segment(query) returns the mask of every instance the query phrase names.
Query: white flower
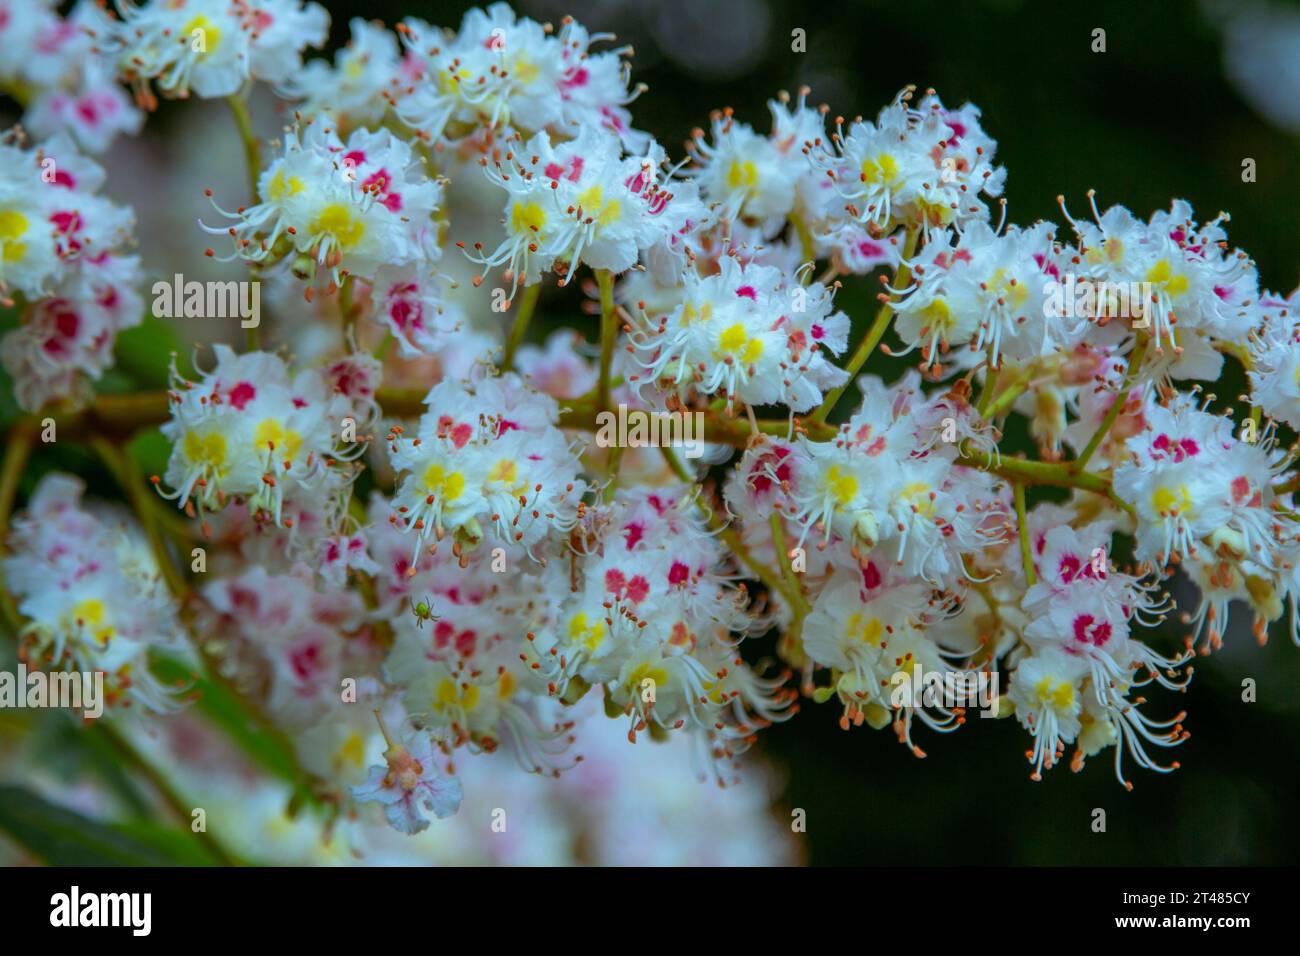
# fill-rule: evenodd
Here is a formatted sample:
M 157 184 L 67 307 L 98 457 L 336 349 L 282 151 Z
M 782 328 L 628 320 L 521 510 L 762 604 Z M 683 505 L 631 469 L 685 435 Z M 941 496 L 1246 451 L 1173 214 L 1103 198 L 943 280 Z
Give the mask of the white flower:
M 940 348 L 969 344 L 976 353 L 985 352 L 996 367 L 1004 356 L 1018 362 L 1037 359 L 1058 346 L 1069 345 L 1065 331 L 1048 318 L 1049 292 L 1057 268 L 1052 226 L 1041 222 L 1025 230 L 1012 226 L 999 234 L 980 221 L 968 225 L 951 246 L 939 241 L 930 241 L 912 265 L 914 285 L 894 307 L 898 317 L 895 328 L 909 347 L 920 348 L 928 362 L 937 363 Z
M 833 290 L 815 282 L 805 285 L 772 267 L 753 264 L 746 266 L 727 256 L 717 274 L 702 277 L 688 271 L 680 305 L 632 339 L 648 374 L 642 384 L 653 382 L 687 397 L 692 390 L 702 395 L 721 394 L 731 403 L 739 401 L 752 406 L 783 403 L 796 412 L 806 412 L 821 402 L 825 392 L 844 383 L 847 374 L 832 364 L 827 355 L 839 355 L 847 346 L 848 318 L 833 309 Z
M 176 709 L 173 690 L 163 686 L 151 673 L 147 651 L 154 647 L 176 647 L 181 630 L 176 607 L 143 534 L 117 513 L 88 511 L 80 501 L 85 488 L 80 479 L 53 472 L 39 482 L 25 514 L 14 520 L 11 541 L 12 555 L 5 559 L 5 580 L 18 601 L 18 612 L 28 620 L 19 636 L 34 643 L 35 659 L 59 671 L 69 664 L 76 670 L 103 672 L 109 705 L 128 697 L 155 711 Z
M 961 555 L 988 543 L 997 535 L 987 524 L 991 503 L 977 508 L 970 504 L 987 496 L 975 479 L 952 466 L 952 445 L 935 445 L 928 412 L 920 429 L 911 400 L 918 387 L 913 375 L 891 388 L 866 375 L 859 381 L 865 397 L 861 409 L 832 442 L 813 442 L 800 435 L 800 442 L 810 461 L 792 496 L 796 509 L 794 519 L 802 528 L 800 544 L 815 528 L 824 543 L 836 534 L 869 551 L 888 543 L 896 561 L 911 573 L 935 582 L 952 582 L 964 574 Z
M 1300 290 L 1296 290 L 1284 301 L 1280 295 L 1266 294 L 1259 303 L 1266 319 L 1249 341 L 1251 397 L 1266 413 L 1294 427 L 1300 427 Z
M 25 296 L 29 304 L 22 324 L 4 337 L 3 359 L 6 370 L 14 377 L 18 399 L 25 409 L 34 410 L 56 398 L 82 398 L 88 380 L 98 379 L 110 365 L 117 332 L 141 322 L 140 259 L 121 254 L 133 227 L 132 212 L 96 194 L 104 179 L 103 169 L 80 154 L 67 136 L 61 133 L 34 153 L 0 142 L 0 257 L 0 291 L 13 290 Z
M 1169 212 L 1155 212 L 1148 223 L 1141 223 L 1123 206 L 1113 206 L 1100 215 L 1089 192 L 1095 222 L 1070 222 L 1078 234 L 1081 265 L 1093 279 L 1140 291 L 1136 303 L 1129 302 L 1129 316 L 1117 316 L 1149 330 L 1158 356 L 1168 344 L 1177 358 L 1197 335 L 1228 341 L 1241 339 L 1259 320 L 1258 276 L 1253 262 L 1239 250 L 1229 251 L 1221 223 L 1229 218 L 1225 213 L 1200 226 L 1192 218 L 1192 209 L 1185 200 L 1174 200 Z M 1216 377 L 1217 363 L 1197 376 Z
M 510 141 L 505 152 L 484 165 L 488 179 L 506 191 L 509 197 L 502 215 L 507 237 L 493 252 L 485 254 L 481 243 L 475 243 L 472 259 L 484 266 L 484 275 L 494 266 L 505 265 L 513 275 L 511 297 L 519 284 L 531 285 L 553 267 L 564 276 L 560 284 L 567 284 L 580 263 L 620 274 L 636 265 L 640 255 L 654 249 L 669 252 L 685 221 L 698 209 L 689 192 L 679 202 L 674 193 L 677 183 L 659 178 L 664 152 L 652 144 L 643 157 L 624 156 L 620 139 L 596 127 L 585 127 L 575 139 L 554 145 L 545 131 L 525 143 Z
M 977 194 L 999 197 L 1006 172 L 991 165 L 995 144 L 979 126 L 979 111 L 969 104 L 956 111 L 947 110 L 933 93 L 927 94 L 916 108 L 908 106 L 913 92 L 909 87 L 889 106 L 882 110 L 876 122 L 854 122 L 846 135 L 840 127 L 831 135 L 831 146 L 810 152 L 813 162 L 830 174 L 843 205 L 842 217 L 888 233 L 897 225 L 913 225 L 935 235 L 951 225 L 960 231 L 969 222 L 987 220 L 989 211 Z
M 558 138 L 569 138 L 584 130 L 603 130 L 616 136 L 631 149 L 641 150 L 649 138 L 630 129 L 626 105 L 637 95 L 627 90 L 628 74 L 623 57 L 631 48 L 591 54 L 588 48 L 593 39 L 583 27 L 567 17 L 557 36 L 550 27 L 516 15 L 506 3 L 495 3 L 485 10 L 468 10 L 456 35 L 449 37 L 422 21 L 408 17 L 398 28 L 409 50 L 422 63 L 419 75 L 399 88 L 395 103 L 396 114 L 425 140 L 460 139 L 485 130 L 511 129 L 527 135 L 547 131 Z
M 438 770 L 432 745 L 426 735 L 417 732 L 409 735 L 402 744 L 391 743 L 384 755 L 386 766 L 372 767 L 366 783 L 352 788 L 352 794 L 359 803 L 375 802 L 384 807 L 385 817 L 393 828 L 407 834 L 415 834 L 427 828 L 429 823 L 423 811 L 431 811 L 439 819 L 451 816 L 459 809 L 464 794 L 457 777 L 443 775 Z
M 825 177 L 818 174 L 808 162 L 805 149 L 824 134 L 823 112 L 806 107 L 806 88 L 792 109 L 787 96 L 768 102 L 772 117 L 772 132 L 764 138 L 747 125 L 736 121 L 729 109 L 712 114 L 711 144 L 705 142 L 703 130 L 697 130 L 689 147 L 696 165 L 687 172 L 698 182 L 704 200 L 716 206 L 716 213 L 722 220 L 744 219 L 758 226 L 761 234 L 769 238 L 783 229 L 787 219 L 796 214 L 809 224 L 820 218 L 828 194 Z
M 1050 647 L 1020 659 L 1012 675 L 1008 697 L 1015 707 L 1017 719 L 1034 737 L 1034 747 L 1029 758 L 1034 767 L 1033 779 L 1041 779 L 1042 770 L 1052 768 L 1062 755 L 1064 745 L 1074 742 L 1080 730 L 1080 717 L 1083 700 L 1082 683 L 1088 670 L 1082 660 Z
M 1192 557 L 1212 533 L 1226 525 L 1235 528 L 1243 537 L 1243 552 L 1271 566 L 1267 551 L 1273 544 L 1267 478 L 1274 466 L 1267 451 L 1236 438 L 1231 420 L 1196 409 L 1194 397 L 1180 394 L 1167 406 L 1151 403 L 1146 411 L 1147 429 L 1125 442 L 1131 456 L 1116 467 L 1113 484 L 1117 495 L 1135 507 L 1138 519 L 1136 556 L 1141 560 L 1168 561 L 1172 555 Z
M 323 267 L 336 286 L 346 273 L 370 280 L 385 266 L 398 267 L 436 259 L 437 229 L 433 217 L 441 200 L 441 186 L 421 173 L 421 164 L 409 144 L 386 131 L 356 130 L 342 143 L 326 119 L 318 119 L 285 136 L 284 154 L 271 163 L 259 178 L 260 203 L 233 213 L 212 205 L 236 225 L 223 227 L 201 225 L 210 234 L 232 236 L 233 252 L 221 261 L 240 258 L 256 262 L 293 250 L 306 260 L 301 265 L 310 277 Z
M 563 433 L 555 425 L 559 413 L 554 401 L 524 386 L 516 374 L 475 384 L 446 381 L 433 388 L 424 400 L 429 409 L 421 418 L 415 439 L 406 438 L 396 430 L 389 436 L 393 468 L 402 476 L 393 502 L 394 519 L 402 530 L 415 533 L 415 556 L 432 534 L 440 542 L 446 532 L 472 543 L 490 534 L 513 552 L 531 553 L 531 549 L 551 532 L 570 529 L 586 484 L 578 478 L 579 463 Z
M 389 87 L 397 81 L 402 63 L 400 50 L 396 35 L 382 27 L 358 17 L 349 21 L 350 37 L 348 44 L 336 53 L 334 65 L 320 58 L 307 62 L 299 72 L 289 74 L 280 85 L 280 91 L 289 97 L 304 100 L 299 108 L 308 117 L 330 112 L 351 125 L 373 125 L 381 121 L 388 108 Z
M 307 46 L 320 46 L 325 40 L 329 16 L 321 6 L 299 0 L 243 0 L 235 4 L 225 0 L 155 0 L 141 5 L 118 3 L 118 19 L 103 13 L 87 25 L 101 50 L 115 57 L 120 74 L 132 83 L 141 104 L 153 105 L 150 82 L 167 96 L 184 97 L 193 92 L 204 99 L 234 95 L 249 78 L 279 83 L 301 67 L 301 51 Z
M 234 496 L 245 500 L 251 512 L 264 514 L 276 524 L 290 527 L 294 523 L 284 515 L 284 501 L 304 491 L 320 490 L 337 503 L 327 509 L 327 525 L 339 519 L 351 485 L 346 463 L 364 450 L 362 442 L 349 444 L 344 436 L 344 420 L 357 414 L 350 399 L 331 384 L 326 371 L 306 370 L 292 377 L 284 361 L 274 354 L 259 352 L 237 355 L 224 345 L 216 345 L 216 366 L 198 382 L 187 382 L 175 374 L 170 419 L 161 430 L 174 443 L 164 480 L 181 507 L 197 506 L 201 512 L 220 510 Z

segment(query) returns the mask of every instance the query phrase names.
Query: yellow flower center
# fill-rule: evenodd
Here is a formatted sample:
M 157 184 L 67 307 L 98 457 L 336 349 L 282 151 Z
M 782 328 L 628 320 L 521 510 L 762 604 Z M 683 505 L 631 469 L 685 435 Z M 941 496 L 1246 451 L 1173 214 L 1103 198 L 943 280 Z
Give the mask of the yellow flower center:
M 517 82 L 525 86 L 531 85 L 540 75 L 539 67 L 531 60 L 521 55 L 515 58 L 510 69 L 512 75 Z
M 585 218 L 589 217 L 594 219 L 599 226 L 603 227 L 618 220 L 621 214 L 621 205 L 617 200 L 613 199 L 606 200 L 603 193 L 603 187 L 596 183 L 578 195 L 577 202 Z
M 1151 500 L 1153 508 L 1157 513 L 1171 515 L 1186 515 L 1191 511 L 1193 503 L 1186 485 L 1180 485 L 1174 489 L 1161 486 L 1153 492 Z
M 182 446 L 183 453 L 188 461 L 196 465 L 205 466 L 218 474 L 225 473 L 227 455 L 227 443 L 224 435 L 218 432 L 210 432 L 205 435 L 190 430 L 185 436 Z
M 875 647 L 880 647 L 882 638 L 885 632 L 882 622 L 877 617 L 869 617 L 859 612 L 854 612 L 849 618 L 846 628 L 846 636 L 853 641 Z
M 517 202 L 512 205 L 511 216 L 511 228 L 514 233 L 521 233 L 527 231 L 538 233 L 546 224 L 546 215 L 541 205 L 536 202 Z
M 1162 285 L 1167 293 L 1171 297 L 1180 295 L 1188 291 L 1189 283 L 1186 275 L 1173 273 L 1171 264 L 1165 259 L 1161 259 L 1150 268 L 1146 276 L 1146 281 L 1154 285 Z
M 762 340 L 755 337 L 750 337 L 744 325 L 740 323 L 736 323 L 725 330 L 720 335 L 718 341 L 718 350 L 716 354 L 719 358 L 729 354 L 738 357 L 744 364 L 751 364 L 759 359 L 763 353 L 764 348 Z
M 433 463 L 426 470 L 424 477 L 424 482 L 429 492 L 438 496 L 445 502 L 453 502 L 461 496 L 465 487 L 465 481 L 463 476 L 460 472 L 454 471 L 449 472 L 440 463 Z
M 606 634 L 606 626 L 602 620 L 591 621 L 585 612 L 579 612 L 571 618 L 569 629 L 569 639 L 584 647 L 589 651 L 595 651 L 604 641 Z
M 360 768 L 364 762 L 364 740 L 360 733 L 352 731 L 335 754 L 332 763 L 336 771 L 341 771 L 347 764 Z
M 293 460 L 302 446 L 302 438 L 298 433 L 285 427 L 281 421 L 269 418 L 262 421 L 255 431 L 255 445 L 260 450 L 265 449 L 273 451 L 277 457 L 283 460 Z
M 274 202 L 282 202 L 285 198 L 297 195 L 303 190 L 303 184 L 301 179 L 295 176 L 286 176 L 284 169 L 280 167 L 273 175 L 268 185 L 268 199 Z
M 931 489 L 929 485 L 924 482 L 914 482 L 905 486 L 900 492 L 900 498 L 915 507 L 918 513 L 926 518 L 934 513 L 935 503 L 929 495 Z
M 1074 703 L 1074 689 L 1071 683 L 1060 681 L 1056 681 L 1049 677 L 1043 677 L 1036 686 L 1035 691 L 1040 702 L 1045 705 L 1049 705 L 1057 710 L 1064 711 L 1071 709 Z
M 942 330 L 948 330 L 954 325 L 955 320 L 945 299 L 937 298 L 924 308 L 922 314 L 926 328 L 932 328 L 936 326 Z
M 843 470 L 837 465 L 833 465 L 828 469 L 825 480 L 825 487 L 837 504 L 841 506 L 848 505 L 856 496 L 858 492 L 858 483 L 856 478 L 851 474 Z
M 350 208 L 342 204 L 335 203 L 327 206 L 320 212 L 313 229 L 313 233 L 325 233 L 332 234 L 341 248 L 345 250 L 354 247 L 362 238 L 365 232 L 365 224 L 355 216 Z
M 458 707 L 467 712 L 473 710 L 479 700 L 479 689 L 476 684 L 468 683 L 463 687 L 453 680 L 448 678 L 442 680 L 438 685 L 433 703 L 434 708 L 441 711 L 451 707 Z
M 102 601 L 93 598 L 80 601 L 72 610 L 72 617 L 77 626 L 84 628 L 97 640 L 105 646 L 115 633 L 113 627 L 105 622 L 106 609 Z
M 203 57 L 213 52 L 219 47 L 221 40 L 221 31 L 205 16 L 199 15 L 191 19 L 181 33 L 190 40 L 190 49 Z
M 733 159 L 729 166 L 727 174 L 727 185 L 734 190 L 752 190 L 757 184 L 758 173 L 756 165 L 752 162 Z
M 864 183 L 876 185 L 887 185 L 892 183 L 897 179 L 899 172 L 899 165 L 897 161 L 891 154 L 881 153 L 874 158 L 864 160 L 861 166 L 861 178 Z
M 0 214 L 0 260 L 7 262 L 15 262 L 20 260 L 24 257 L 26 249 L 26 243 L 17 241 L 26 234 L 29 225 L 27 217 L 15 210 L 2 210 Z

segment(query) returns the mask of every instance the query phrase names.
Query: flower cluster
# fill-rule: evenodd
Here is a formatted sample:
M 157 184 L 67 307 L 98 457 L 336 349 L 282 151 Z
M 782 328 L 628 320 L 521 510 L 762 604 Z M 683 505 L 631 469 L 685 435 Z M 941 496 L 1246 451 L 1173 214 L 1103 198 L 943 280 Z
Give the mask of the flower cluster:
M 113 60 L 120 75 L 131 83 L 139 103 L 151 108 L 155 103 L 151 83 L 165 96 L 183 98 L 193 94 L 207 99 L 232 95 L 251 79 L 273 84 L 283 83 L 300 68 L 303 48 L 321 46 L 328 28 L 328 15 L 321 5 L 295 0 L 153 0 L 141 5 L 118 2 L 115 15 L 104 9 L 87 26 L 99 52 Z
M 100 19 L 100 9 L 90 0 L 79 0 L 65 18 L 59 15 L 52 0 L 5 0 L 0 5 L 0 88 L 25 104 L 24 125 L 37 138 L 49 138 L 63 131 L 85 152 L 102 153 L 117 136 L 138 134 L 144 118 L 124 89 L 114 82 L 114 65 L 106 55 L 96 49 L 88 31 Z
M 123 409 L 103 394 L 69 425 L 160 425 L 169 455 L 154 483 L 193 523 L 151 495 L 133 495 L 155 549 L 81 510 L 69 479 L 47 478 L 16 525 L 5 573 L 38 654 L 112 672 L 117 690 L 162 707 L 144 652 L 181 631 L 158 569 L 206 548 L 185 589 L 202 665 L 282 732 L 309 783 L 294 795 L 335 823 L 370 818 L 427 841 L 507 752 L 525 772 L 584 780 L 584 728 L 602 709 L 631 744 L 647 738 L 693 753 L 698 775 L 729 785 L 763 729 L 796 715 L 802 699 L 834 707 L 841 727 L 886 729 L 918 757 L 928 732 L 958 732 L 975 712 L 1020 724 L 1032 776 L 1104 755 L 1127 787 L 1127 766 L 1166 772 L 1189 731 L 1159 700 L 1187 685 L 1192 655 L 1220 648 L 1244 611 L 1260 641 L 1288 609 L 1300 644 L 1300 529 L 1290 434 L 1300 426 L 1300 323 L 1296 299 L 1265 290 L 1251 258 L 1228 244 L 1223 213 L 1202 224 L 1182 199 L 1144 221 L 1120 205 L 1065 223 L 1008 224 L 996 147 L 977 110 L 906 89 L 872 121 L 845 122 L 800 94 L 774 97 L 766 135 L 725 109 L 691 137 L 683 163 L 632 124 L 628 54 L 568 18 L 557 27 L 519 17 L 503 3 L 468 13 L 456 32 L 409 19 L 393 30 L 357 19 L 345 49 L 300 68 L 302 50 L 325 36 L 324 10 L 295 0 L 187 0 L 78 13 L 96 37 L 83 64 L 2 66 L 0 78 L 69 91 L 108 57 L 139 96 L 229 96 L 260 80 L 294 110 L 272 154 L 242 128 L 254 198 L 201 227 L 273 289 L 275 350 L 214 344 L 211 369 L 183 377 L 172 357 L 170 388 Z M 61 138 L 34 152 L 0 145 L 0 286 L 23 301 L 24 322 L 4 340 L 4 360 L 25 408 L 70 395 L 108 367 L 115 331 L 139 319 L 138 260 L 121 254 L 131 214 L 96 195 L 104 174 Z M 529 344 L 534 314 L 563 315 L 550 290 L 578 285 L 593 321 Z M 1219 379 L 1227 355 L 1243 368 L 1250 390 L 1238 412 L 1187 383 Z M 842 284 L 875 272 L 876 317 L 849 316 Z M 0 36 L 51 29 L 48 6 L 0 21 Z M 684 463 L 671 428 L 697 422 L 707 451 Z M 1175 580 L 1200 594 L 1173 639 Z M 758 659 L 753 640 L 775 633 L 775 658 Z M 882 375 L 888 357 L 907 356 L 912 366 Z M 1037 445 L 1031 460 L 1003 432 Z M 99 133 L 65 122 L 89 146 Z
M 401 475 L 393 501 L 395 526 L 414 537 L 413 563 L 431 536 L 435 538 L 433 549 L 449 533 L 455 548 L 487 538 L 511 554 L 532 556 L 532 548 L 550 534 L 566 532 L 574 526 L 586 485 L 579 477 L 580 463 L 563 432 L 556 428 L 558 407 L 554 400 L 532 389 L 514 374 L 465 384 L 447 380 L 434 387 L 423 401 L 429 410 L 421 418 L 414 438 L 407 438 L 399 425 L 390 434 L 391 465 Z
M 689 184 L 670 180 L 660 168 L 667 162 L 661 149 L 652 143 L 641 155 L 627 155 L 619 138 L 597 127 L 583 127 L 577 138 L 556 142 L 544 131 L 524 142 L 515 135 L 482 161 L 488 178 L 508 195 L 502 218 L 507 236 L 490 254 L 477 242 L 473 258 L 487 269 L 504 264 L 514 278 L 512 287 L 537 283 L 542 274 L 553 270 L 566 279 L 582 264 L 616 273 L 626 272 L 642 260 L 661 263 L 660 274 L 673 271 L 690 235 L 704 217 L 704 209 Z
M 371 412 L 366 394 L 349 394 L 345 387 L 356 380 L 347 365 L 303 370 L 294 375 L 278 355 L 262 352 L 237 354 L 225 345 L 216 345 L 214 367 L 194 383 L 181 377 L 173 364 L 169 419 L 162 430 L 173 446 L 163 479 L 154 483 L 190 514 L 219 511 L 236 499 L 255 519 L 313 539 L 336 534 L 343 524 L 356 468 L 352 463 L 363 451 Z
M 423 174 L 410 144 L 383 130 L 373 132 L 359 127 L 344 142 L 327 120 L 306 120 L 302 131 L 286 134 L 283 155 L 271 163 L 258 179 L 259 203 L 232 213 L 212 205 L 235 226 L 203 226 L 211 235 L 231 235 L 234 251 L 224 259 L 242 258 L 255 263 L 283 260 L 295 274 L 313 278 L 322 267 L 336 288 L 346 274 L 369 279 L 437 259 L 436 226 L 433 217 L 441 197 L 441 186 Z
M 111 366 L 117 332 L 140 323 L 142 302 L 138 287 L 141 279 L 140 259 L 123 251 L 133 231 L 132 211 L 99 194 L 106 175 L 101 166 L 82 155 L 64 133 L 33 149 L 23 149 L 11 134 L 0 145 L 0 292 L 22 303 L 22 322 L 0 342 L 4 366 L 15 381 L 17 400 L 32 412 L 51 400 L 84 397 L 90 383 Z
M 808 412 L 821 403 L 825 392 L 846 382 L 848 375 L 831 361 L 846 348 L 850 321 L 844 313 L 832 310 L 833 290 L 815 282 L 805 285 L 776 267 L 751 262 L 747 267 L 734 258 L 726 257 L 719 272 L 704 277 L 688 272 L 680 302 L 668 314 L 652 319 L 653 311 L 645 311 L 643 325 L 649 328 L 638 344 L 649 379 L 677 392 L 679 400 L 689 400 L 693 394 L 724 396 L 731 405 L 738 402 L 751 406 L 782 404 L 797 412 Z
M 84 484 L 72 476 L 51 474 L 38 483 L 25 514 L 13 523 L 10 543 L 13 553 L 2 562 L 6 584 L 18 601 L 18 612 L 27 619 L 21 634 L 30 659 L 55 670 L 68 669 L 104 674 L 106 702 L 124 707 L 134 701 L 156 711 L 176 710 L 175 693 L 152 674 L 148 654 L 152 648 L 178 648 L 182 631 L 175 604 L 148 543 L 126 515 L 106 509 L 89 510 L 81 504 Z
M 390 99 L 399 118 L 427 143 L 484 137 L 510 130 L 526 135 L 544 132 L 569 139 L 580 129 L 607 130 L 633 149 L 648 138 L 632 130 L 626 106 L 636 95 L 628 90 L 629 70 L 624 59 L 630 48 L 592 53 L 589 48 L 595 37 L 574 20 L 566 18 L 560 30 L 515 15 L 507 3 L 495 3 L 486 10 L 470 9 L 450 40 L 439 29 L 410 17 L 397 28 L 414 62 L 405 65 L 410 78 L 400 78 Z

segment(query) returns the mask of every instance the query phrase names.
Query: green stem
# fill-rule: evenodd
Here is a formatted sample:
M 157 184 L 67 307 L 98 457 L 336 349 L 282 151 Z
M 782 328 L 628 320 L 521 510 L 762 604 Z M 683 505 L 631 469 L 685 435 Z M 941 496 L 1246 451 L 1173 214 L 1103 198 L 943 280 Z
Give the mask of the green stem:
M 963 444 L 958 452 L 968 465 L 1025 485 L 1038 484 L 1085 490 L 1105 497 L 1118 507 L 1130 514 L 1135 514 L 1132 506 L 1115 496 L 1109 479 L 1095 473 L 1070 471 L 1070 463 L 1052 463 L 1004 457 L 999 459 L 991 454 L 982 454 L 971 450 L 968 445 Z
M 0 466 L 0 528 L 6 536 L 9 529 L 9 520 L 16 498 L 18 485 L 29 458 L 35 438 L 35 422 L 31 419 L 21 419 L 10 431 L 5 448 L 3 462 Z
M 622 445 L 615 443 L 609 448 L 609 455 L 606 465 L 606 472 L 608 476 L 608 480 L 602 495 L 602 500 L 607 503 L 613 500 L 618 486 L 622 458 L 624 449 Z
M 1000 366 L 993 366 L 991 361 L 985 365 L 985 382 L 976 406 L 977 410 L 982 418 L 988 420 L 987 409 L 997 393 L 997 387 L 1001 369 Z
M 993 399 L 986 408 L 980 410 L 981 417 L 987 421 L 992 421 L 1006 413 L 1020 396 L 1028 389 L 1032 379 L 1032 374 L 1028 372 L 1015 380 Z
M 534 314 L 541 288 L 541 281 L 525 287 L 506 342 L 501 371 L 509 371 L 512 367 L 514 358 L 525 337 L 528 326 Z M 604 331 L 603 320 L 603 291 L 602 294 L 602 336 Z
M 1017 517 L 1019 541 L 1022 561 L 1027 584 L 1031 587 L 1037 583 L 1037 579 L 1033 564 L 1031 544 L 1029 538 L 1026 513 L 1025 492 L 1025 485 L 1020 482 L 1013 482 L 1014 503 Z
M 824 421 L 857 375 L 883 337 L 893 317 L 893 299 L 889 298 L 883 302 L 872 325 L 845 366 L 848 376 L 845 383 L 832 391 L 808 420 L 819 424 Z M 907 259 L 913 255 L 919 236 L 919 229 L 913 226 L 907 229 L 902 258 Z M 910 281 L 910 269 L 904 262 L 897 271 L 892 284 L 896 287 L 902 286 Z
M 1130 354 L 1128 368 L 1119 393 L 1108 410 L 1100 426 L 1077 459 L 1069 463 L 1070 470 L 1081 472 L 1085 469 L 1088 462 L 1102 442 L 1116 420 L 1123 407 L 1127 403 L 1127 399 L 1144 359 L 1149 340 L 1144 336 L 1139 336 L 1135 345 Z
M 95 726 L 129 765 L 142 775 L 157 792 L 165 804 L 175 815 L 184 826 L 191 824 L 193 819 L 193 810 L 175 789 L 167 778 L 146 758 L 108 720 L 96 722 Z M 213 835 L 204 830 L 196 831 L 189 830 L 222 866 L 240 866 L 240 861 L 230 854 Z
M 250 194 L 249 204 L 258 202 L 258 181 L 261 171 L 260 144 L 253 130 L 252 123 L 246 100 L 246 90 L 224 98 L 232 114 L 244 149 L 246 169 Z M 260 324 L 245 329 L 245 346 L 247 351 L 258 351 L 260 347 Z M 254 279 L 256 276 L 256 267 L 254 267 Z
M 353 275 L 344 276 L 338 291 L 338 302 L 343 331 L 344 347 L 348 348 L 349 339 L 354 337 L 356 310 L 353 303 Z
M 157 518 L 157 500 L 129 453 L 102 436 L 94 436 L 90 443 L 112 473 L 129 500 L 145 533 L 162 575 L 173 595 L 179 598 L 188 593 L 188 586 L 169 552 Z
M 697 497 L 696 502 L 709 527 L 755 575 L 771 592 L 783 595 L 793 608 L 799 604 L 799 596 L 788 591 L 783 580 L 753 556 L 734 529 L 724 522 L 701 498 Z M 693 479 L 671 448 L 665 445 L 659 448 L 669 466 L 682 482 L 693 485 Z
M 802 259 L 804 263 L 816 263 L 814 239 L 808 227 L 801 217 L 796 215 L 791 220 L 800 243 Z M 812 277 L 812 270 L 808 269 L 804 283 L 808 283 Z
M 1296 474 L 1286 481 L 1274 487 L 1273 492 L 1278 495 L 1290 493 L 1300 490 L 1300 474 Z
M 10 519 L 16 499 L 18 485 L 29 458 L 35 438 L 35 424 L 29 419 L 22 419 L 11 430 L 5 447 L 3 461 L 0 465 L 0 557 L 6 552 L 5 544 L 10 530 Z M 21 621 L 16 605 L 5 584 L 3 574 L 3 562 L 0 562 L 0 611 L 11 626 L 16 638 L 21 628 Z
M 613 275 L 607 270 L 597 270 L 597 277 L 599 289 L 601 313 L 600 326 L 600 359 L 598 407 L 604 410 L 610 410 L 610 377 L 614 348 L 617 332 L 617 319 L 613 297 Z
M 802 620 L 811 609 L 804 594 L 801 582 L 791 562 L 780 513 L 774 511 L 769 520 L 777 560 L 786 581 L 788 594 L 796 596 L 798 600 L 792 606 L 795 619 L 792 623 L 792 630 L 802 624 Z
M 244 148 L 250 191 L 250 203 L 256 203 L 258 196 L 258 179 L 261 171 L 260 146 L 252 127 L 251 117 L 247 105 L 245 91 L 224 98 L 232 113 Z

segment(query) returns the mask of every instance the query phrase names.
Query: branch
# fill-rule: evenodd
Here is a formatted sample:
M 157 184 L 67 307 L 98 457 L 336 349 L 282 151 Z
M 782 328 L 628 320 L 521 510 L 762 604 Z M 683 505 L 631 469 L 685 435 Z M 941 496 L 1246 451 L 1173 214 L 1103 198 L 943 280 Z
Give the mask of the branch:
M 508 372 L 512 367 L 515 355 L 525 336 L 529 324 L 533 316 L 540 293 L 541 281 L 525 287 L 505 346 L 501 368 L 501 372 Z
M 1101 424 L 1077 459 L 1068 464 L 1072 471 L 1082 472 L 1090 459 L 1105 438 L 1127 401 L 1130 392 L 1144 358 L 1149 341 L 1147 337 L 1139 335 L 1136 343 L 1129 356 L 1128 368 L 1119 393 L 1107 412 Z

